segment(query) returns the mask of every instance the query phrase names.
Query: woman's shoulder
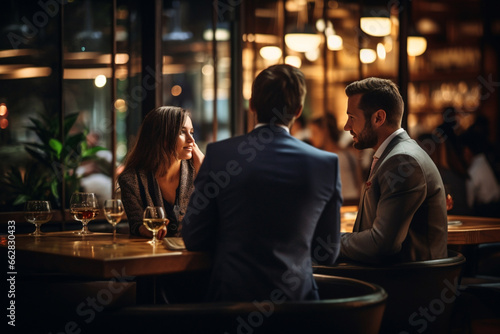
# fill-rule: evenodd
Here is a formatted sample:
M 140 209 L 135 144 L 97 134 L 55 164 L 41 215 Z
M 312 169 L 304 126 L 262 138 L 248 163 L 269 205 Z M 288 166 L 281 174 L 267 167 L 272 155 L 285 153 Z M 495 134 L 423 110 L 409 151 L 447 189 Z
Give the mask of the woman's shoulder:
M 146 172 L 139 170 L 131 168 L 132 169 L 127 169 L 122 172 L 118 177 L 118 181 L 120 184 L 124 183 L 137 182 L 138 178 L 139 178 L 143 175 L 146 175 Z
M 181 166 L 183 169 L 187 170 L 191 173 L 195 171 L 193 159 L 188 159 L 190 160 L 182 160 L 181 162 Z

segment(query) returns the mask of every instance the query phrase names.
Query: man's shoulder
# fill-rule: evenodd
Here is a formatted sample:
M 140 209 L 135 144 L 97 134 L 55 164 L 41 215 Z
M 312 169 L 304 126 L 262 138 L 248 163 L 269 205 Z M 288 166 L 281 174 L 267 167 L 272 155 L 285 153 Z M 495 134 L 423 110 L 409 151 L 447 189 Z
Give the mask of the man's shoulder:
M 243 141 L 246 135 L 239 135 L 237 136 L 220 140 L 213 142 L 207 144 L 206 148 L 206 152 L 213 151 L 223 150 L 227 149 L 228 146 L 236 146 L 241 142 Z
M 320 159 L 331 160 L 335 160 L 335 162 L 338 158 L 338 154 L 336 153 L 331 152 L 319 149 L 303 141 L 296 139 L 295 144 L 297 148 L 303 151 L 304 155 L 306 155 Z

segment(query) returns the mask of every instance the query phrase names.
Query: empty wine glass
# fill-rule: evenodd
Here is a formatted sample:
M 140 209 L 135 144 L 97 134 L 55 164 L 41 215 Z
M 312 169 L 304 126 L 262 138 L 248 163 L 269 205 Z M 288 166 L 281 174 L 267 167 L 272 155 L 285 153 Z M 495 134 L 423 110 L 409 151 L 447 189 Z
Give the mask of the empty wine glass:
M 113 241 L 115 241 L 116 237 L 116 225 L 121 221 L 123 213 L 124 213 L 124 208 L 122 203 L 120 199 L 109 199 L 104 202 L 104 208 L 103 208 L 105 216 L 107 220 L 113 227 Z
M 153 232 L 153 238 L 148 242 L 155 247 L 158 243 L 156 236 L 158 231 L 162 228 L 167 225 L 169 221 L 166 217 L 166 214 L 164 208 L 160 206 L 149 206 L 144 210 L 143 219 L 143 223 L 149 231 Z
M 28 201 L 25 203 L 24 214 L 27 221 L 35 225 L 35 231 L 29 235 L 36 236 L 40 236 L 45 234 L 40 231 L 40 226 L 45 223 L 49 221 L 52 217 L 51 205 L 49 201 L 41 201 L 36 200 L 32 201 Z
M 70 202 L 70 206 L 71 214 L 73 214 L 75 220 L 81 221 L 83 225 L 82 230 L 74 233 L 80 235 L 84 235 L 93 234 L 89 230 L 87 225 L 89 221 L 93 220 L 99 213 L 98 202 L 97 198 L 94 193 L 75 192 L 71 197 Z

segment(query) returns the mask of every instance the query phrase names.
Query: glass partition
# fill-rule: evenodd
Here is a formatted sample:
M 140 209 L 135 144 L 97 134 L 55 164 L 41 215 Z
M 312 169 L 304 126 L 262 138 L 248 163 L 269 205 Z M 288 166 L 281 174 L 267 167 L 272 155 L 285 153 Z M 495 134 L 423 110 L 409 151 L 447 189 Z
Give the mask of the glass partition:
M 173 105 L 182 107 L 189 110 L 192 116 L 195 129 L 195 138 L 202 151 L 209 142 L 230 137 L 230 90 L 231 86 L 230 75 L 230 32 L 228 23 L 217 19 L 214 42 L 213 16 L 214 4 L 209 1 L 203 2 L 181 1 L 164 1 L 164 23 L 162 31 L 163 79 L 163 100 L 165 105 Z
M 5 211 L 22 210 L 25 201 L 29 199 L 41 199 L 51 193 L 56 175 L 53 170 L 55 160 L 41 159 L 50 150 L 49 139 L 60 139 L 57 131 L 60 126 L 61 90 L 60 33 L 60 15 L 61 9 L 58 4 L 49 7 L 36 4 L 27 5 L 18 1 L 3 1 L 0 13 L 0 173 L 1 180 L 0 210 Z M 56 196 L 52 196 L 54 207 L 60 201 Z M 51 131 L 43 139 L 39 136 Z M 56 142 L 52 141 L 53 146 L 57 146 Z
M 188 1 L 155 0 L 155 6 L 128 0 L 71 0 L 62 5 L 57 1 L 21 3 L 13 0 L 2 4 L 0 46 L 0 170 L 2 190 L 0 197 L 0 212 L 22 211 L 25 200 L 34 199 L 50 200 L 54 209 L 66 209 L 69 195 L 76 190 L 95 192 L 102 201 L 113 196 L 115 182 L 128 151 L 135 142 L 137 132 L 145 112 L 145 98 L 150 98 L 157 87 L 161 87 L 161 104 L 182 106 L 191 112 L 196 132 L 195 136 L 203 151 L 208 142 L 230 137 L 233 133 L 231 122 L 237 110 L 231 110 L 231 81 L 234 74 L 231 55 L 230 24 L 238 24 L 223 15 L 216 15 L 217 5 L 209 1 L 194 2 Z M 144 56 L 151 52 L 145 49 L 144 23 L 157 17 L 161 30 L 161 85 L 151 84 L 151 77 L 156 73 L 144 73 L 157 66 L 144 63 Z M 161 15 L 154 12 L 159 3 L 163 9 Z

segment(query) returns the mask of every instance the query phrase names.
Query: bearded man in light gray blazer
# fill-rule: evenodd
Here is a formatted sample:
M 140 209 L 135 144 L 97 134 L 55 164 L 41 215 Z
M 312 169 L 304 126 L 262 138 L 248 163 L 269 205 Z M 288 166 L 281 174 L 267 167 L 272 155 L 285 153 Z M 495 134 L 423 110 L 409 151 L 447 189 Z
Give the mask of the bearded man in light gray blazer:
M 401 127 L 404 103 L 396 85 L 392 81 L 378 78 L 368 78 L 350 84 L 345 88 L 348 98 L 347 113 L 348 119 L 344 127 L 353 137 L 353 146 L 358 149 L 374 148 L 375 152 L 370 174 L 362 190 L 358 212 L 352 233 L 342 234 L 340 258 L 374 264 L 388 262 L 415 261 L 435 259 L 447 257 L 447 213 L 445 189 L 437 167 L 428 155 Z

